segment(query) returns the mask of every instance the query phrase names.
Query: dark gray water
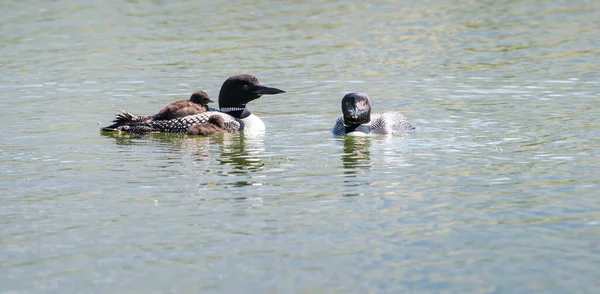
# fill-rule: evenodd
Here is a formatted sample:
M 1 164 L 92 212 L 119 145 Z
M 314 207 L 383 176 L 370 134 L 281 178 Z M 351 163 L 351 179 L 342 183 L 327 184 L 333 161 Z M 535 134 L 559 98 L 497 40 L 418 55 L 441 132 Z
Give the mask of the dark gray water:
M 600 1 L 438 1 L 419 2 L 235 2 L 101 1 L 9 2 L 3 4 L 0 91 L 0 175 L 0 291 L 7 293 L 43 292 L 312 293 L 597 293 L 600 288 L 600 200 L 597 195 L 600 182 Z M 97 128 L 108 124 L 119 109 L 150 115 L 171 101 L 187 98 L 194 90 L 203 89 L 215 99 L 225 78 L 240 73 L 254 74 L 263 84 L 287 90 L 286 94 L 264 97 L 249 105 L 268 127 L 265 136 L 224 135 L 207 138 L 168 134 L 140 136 L 101 134 Z M 418 129 L 408 137 L 370 138 L 334 138 L 329 132 L 340 112 L 340 97 L 353 90 L 370 94 L 374 111 L 401 110 Z

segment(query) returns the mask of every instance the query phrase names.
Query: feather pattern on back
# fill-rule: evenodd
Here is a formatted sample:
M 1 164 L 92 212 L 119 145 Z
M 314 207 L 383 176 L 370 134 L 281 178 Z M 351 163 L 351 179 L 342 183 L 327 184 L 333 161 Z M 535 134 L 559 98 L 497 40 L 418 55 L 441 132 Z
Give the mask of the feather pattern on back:
M 124 131 L 134 133 L 157 132 L 175 132 L 184 133 L 188 131 L 189 127 L 195 124 L 199 124 L 206 123 L 211 115 L 218 115 L 222 117 L 225 125 L 225 129 L 229 132 L 243 131 L 244 127 L 244 123 L 242 121 L 222 112 L 214 111 L 209 111 L 203 113 L 171 120 L 155 120 L 129 123 L 111 128 L 109 127 L 102 129 L 106 131 Z
M 385 112 L 387 113 L 375 114 L 371 114 L 371 133 L 369 134 L 376 135 L 404 134 L 412 132 L 415 128 L 413 127 L 405 116 L 398 112 Z M 336 122 L 333 128 L 332 133 L 335 135 L 346 135 L 345 131 L 343 117 L 339 117 Z

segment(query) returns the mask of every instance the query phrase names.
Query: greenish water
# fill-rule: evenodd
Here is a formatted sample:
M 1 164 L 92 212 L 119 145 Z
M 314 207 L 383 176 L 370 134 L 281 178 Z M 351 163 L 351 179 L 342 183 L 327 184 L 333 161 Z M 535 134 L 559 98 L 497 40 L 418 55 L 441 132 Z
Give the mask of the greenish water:
M 96 1 L 8 2 L 3 4 L 0 90 L 0 173 L 0 292 L 10 293 L 129 292 L 226 293 L 597 293 L 600 287 L 600 198 L 600 150 L 600 1 L 454 1 L 434 0 L 421 2 L 298 2 Z M 264 121 L 268 132 L 263 136 L 226 135 L 204 138 L 170 134 L 136 135 L 101 134 L 97 127 L 107 125 L 119 109 L 150 115 L 171 101 L 186 98 L 199 88 L 215 98 L 225 78 L 240 73 L 254 74 L 263 84 L 287 90 L 286 94 L 262 97 L 249 106 Z M 334 138 L 329 132 L 340 112 L 340 97 L 353 90 L 370 94 L 374 111 L 400 110 L 418 129 L 408 137 L 372 138 Z

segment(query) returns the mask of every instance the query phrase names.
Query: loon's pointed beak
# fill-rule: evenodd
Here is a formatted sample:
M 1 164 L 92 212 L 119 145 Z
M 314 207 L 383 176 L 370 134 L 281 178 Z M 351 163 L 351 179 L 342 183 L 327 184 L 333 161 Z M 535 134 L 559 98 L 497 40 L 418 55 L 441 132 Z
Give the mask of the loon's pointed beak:
M 215 101 L 209 98 L 207 102 L 207 103 L 211 103 L 215 102 Z
M 357 107 L 353 107 L 355 108 L 352 108 L 351 113 L 351 118 L 356 119 L 359 117 L 358 114 L 359 112 Z
M 283 90 L 271 87 L 261 86 L 263 85 L 257 85 L 252 89 L 252 93 L 262 95 L 267 95 L 271 94 L 271 95 L 275 94 L 284 93 L 286 92 Z

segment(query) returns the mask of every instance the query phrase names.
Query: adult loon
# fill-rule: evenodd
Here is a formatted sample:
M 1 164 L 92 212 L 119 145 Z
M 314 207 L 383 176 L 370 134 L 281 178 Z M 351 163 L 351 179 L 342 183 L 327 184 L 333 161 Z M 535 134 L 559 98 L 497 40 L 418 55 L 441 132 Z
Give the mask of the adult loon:
M 371 108 L 370 99 L 366 94 L 360 93 L 348 93 L 343 97 L 341 105 L 342 107 L 342 116 L 338 118 L 332 130 L 333 135 L 365 136 L 368 135 L 383 135 L 409 133 L 415 129 L 410 123 L 405 116 L 397 112 L 387 112 L 379 114 L 371 114 Z
M 128 112 L 122 111 L 116 114 L 116 119 L 113 121 L 113 125 L 106 127 L 108 129 L 113 129 L 119 126 L 132 123 L 146 122 L 152 120 L 169 120 L 187 116 L 190 115 L 194 115 L 209 111 L 208 103 L 214 102 L 204 91 L 199 90 L 191 94 L 190 99 L 176 101 L 162 108 L 157 114 L 151 115 L 134 115 Z
M 261 85 L 257 78 L 251 75 L 245 74 L 230 77 L 222 84 L 219 94 L 219 111 L 211 109 L 206 112 L 170 120 L 153 120 L 140 122 L 136 121 L 124 121 L 124 124 L 116 126 L 116 124 L 101 129 L 104 131 L 122 131 L 134 133 L 155 132 L 179 132 L 184 133 L 188 132 L 189 127 L 193 125 L 206 123 L 211 115 L 218 115 L 223 118 L 225 129 L 229 132 L 243 131 L 256 132 L 264 131 L 265 127 L 261 119 L 255 115 L 251 113 L 247 107 L 247 103 L 257 99 L 264 95 L 271 95 L 286 92 L 279 89 Z

